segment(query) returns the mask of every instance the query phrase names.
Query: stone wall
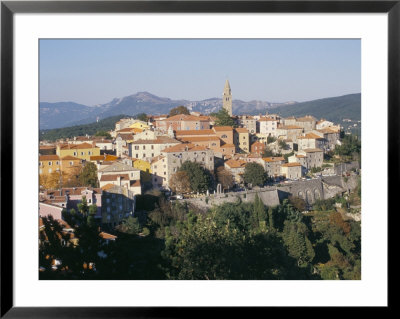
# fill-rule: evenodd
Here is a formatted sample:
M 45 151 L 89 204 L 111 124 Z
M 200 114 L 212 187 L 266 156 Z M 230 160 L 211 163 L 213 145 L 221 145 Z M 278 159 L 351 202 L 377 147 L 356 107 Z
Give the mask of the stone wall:
M 328 176 L 316 179 L 308 180 L 304 180 L 294 182 L 277 187 L 278 186 L 273 186 L 250 190 L 239 192 L 233 192 L 225 194 L 215 194 L 192 199 L 184 199 L 188 202 L 202 208 L 209 208 L 215 205 L 220 205 L 226 202 L 237 202 L 239 197 L 244 202 L 253 202 L 256 194 L 257 194 L 266 206 L 275 206 L 291 195 L 302 198 L 309 204 L 313 203 L 318 199 L 328 199 L 353 189 L 357 186 L 358 175 L 352 175 L 347 178 L 339 176 Z

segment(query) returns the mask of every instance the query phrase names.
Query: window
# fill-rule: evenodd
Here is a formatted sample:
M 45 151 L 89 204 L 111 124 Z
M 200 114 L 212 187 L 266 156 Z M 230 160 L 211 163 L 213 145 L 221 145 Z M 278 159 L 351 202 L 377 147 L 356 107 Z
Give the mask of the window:
M 154 181 L 155 182 L 157 182 L 157 178 L 155 176 Z
M 227 138 L 227 135 L 225 134 L 220 137 L 222 138 Z
M 146 149 L 144 144 L 143 146 L 143 150 L 145 150 Z
M 154 145 L 151 145 L 151 149 L 153 150 L 154 149 Z
M 48 162 L 48 165 L 51 166 L 52 164 L 52 162 Z
M 74 152 L 73 155 L 76 156 L 77 156 L 77 152 Z
M 39 173 L 42 174 L 42 169 L 40 169 Z
M 139 146 L 135 146 L 135 150 L 139 150 Z
M 151 157 L 154 157 L 154 153 L 153 154 L 152 152 Z
M 166 172 L 164 172 L 164 175 L 166 175 Z
M 91 203 L 91 199 L 88 199 L 88 203 L 90 204 Z
M 50 173 L 52 173 L 52 169 L 50 167 L 49 172 Z
M 42 162 L 39 162 L 39 166 L 42 166 Z
M 59 161 L 56 161 L 56 165 L 59 165 Z
M 92 152 L 90 151 L 88 151 L 88 155 L 92 155 Z

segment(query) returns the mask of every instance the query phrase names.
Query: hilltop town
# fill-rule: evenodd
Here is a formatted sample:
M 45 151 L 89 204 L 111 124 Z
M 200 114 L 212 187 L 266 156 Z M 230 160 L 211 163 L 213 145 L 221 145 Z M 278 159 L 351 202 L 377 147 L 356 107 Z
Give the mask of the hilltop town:
M 232 203 L 238 200 L 248 202 L 260 199 L 266 207 L 278 206 L 286 199 L 290 199 L 293 205 L 299 204 L 299 210 L 306 215 L 312 205 L 321 201 L 347 196 L 359 185 L 360 171 L 360 140 L 349 134 L 345 134 L 340 124 L 309 115 L 301 117 L 282 117 L 276 114 L 236 115 L 232 113 L 232 90 L 227 79 L 222 94 L 223 107 L 219 112 L 208 115 L 188 111 L 185 107 L 178 105 L 165 115 L 152 115 L 150 110 L 143 110 L 144 114 L 119 120 L 112 131 L 100 131 L 94 136 L 86 135 L 60 139 L 54 142 L 41 141 L 39 148 L 39 211 L 41 232 L 49 224 L 48 217 L 61 223 L 60 238 L 67 233 L 69 242 L 74 238 L 74 214 L 81 213 L 88 218 L 86 222 L 96 228 L 104 246 L 119 239 L 115 232 L 126 227 L 127 222 L 140 217 L 146 210 L 142 204 L 146 194 L 153 196 L 163 196 L 168 203 L 186 203 L 204 210 L 225 203 Z M 353 219 L 360 220 L 360 208 L 354 205 Z M 53 269 L 62 268 L 62 261 L 54 258 L 52 264 Z M 93 269 L 96 264 L 84 261 L 86 269 Z M 145 237 L 149 230 L 141 229 L 138 234 Z M 48 233 L 41 237 L 42 242 L 48 241 Z M 105 248 L 98 249 L 106 255 Z

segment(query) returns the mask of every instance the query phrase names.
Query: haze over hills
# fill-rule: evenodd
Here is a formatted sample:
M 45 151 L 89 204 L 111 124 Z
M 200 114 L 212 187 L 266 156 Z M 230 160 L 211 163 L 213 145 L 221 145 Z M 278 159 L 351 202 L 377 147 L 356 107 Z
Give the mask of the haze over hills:
M 40 102 L 40 130 L 64 127 L 95 122 L 97 118 L 102 119 L 121 114 L 132 115 L 141 113 L 154 114 L 168 114 L 170 109 L 179 105 L 184 105 L 190 110 L 207 114 L 218 111 L 222 106 L 222 98 L 212 98 L 200 101 L 176 100 L 157 96 L 147 92 L 139 92 L 135 94 L 121 98 L 116 98 L 108 103 L 94 106 L 88 106 L 72 102 L 60 102 L 54 103 Z M 329 120 L 348 118 L 356 120 L 361 118 L 360 109 L 361 94 L 352 94 L 343 96 L 298 103 L 294 102 L 275 103 L 255 100 L 247 102 L 239 100 L 233 100 L 233 114 L 247 114 L 251 115 L 260 114 L 265 114 L 267 110 L 271 113 L 279 113 L 283 116 L 287 116 L 291 115 L 298 116 L 309 114 L 316 116 L 318 118 L 323 117 Z

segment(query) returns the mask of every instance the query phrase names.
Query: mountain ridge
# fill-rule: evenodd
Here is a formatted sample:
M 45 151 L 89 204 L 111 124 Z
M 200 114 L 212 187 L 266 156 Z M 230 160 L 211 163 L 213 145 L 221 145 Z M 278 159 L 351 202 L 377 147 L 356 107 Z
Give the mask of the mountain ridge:
M 205 114 L 209 114 L 218 111 L 222 106 L 222 98 L 210 98 L 199 101 L 191 101 L 183 99 L 175 100 L 165 97 L 159 97 L 147 91 L 142 91 L 120 98 L 115 98 L 106 103 L 93 106 L 89 106 L 73 102 L 40 102 L 39 106 L 40 112 L 40 129 L 51 129 L 91 123 L 98 120 L 121 114 L 132 116 L 139 113 L 145 113 L 157 115 L 162 114 L 168 114 L 170 109 L 179 105 L 184 105 L 191 111 L 195 111 Z M 265 114 L 267 110 L 276 113 L 274 110 L 281 112 L 286 112 L 285 108 L 299 105 L 301 110 L 307 110 L 307 105 L 311 103 L 311 108 L 315 107 L 314 102 L 318 100 L 317 104 L 324 100 L 329 99 L 341 98 L 344 96 L 302 102 L 297 102 L 291 101 L 279 103 L 255 100 L 249 101 L 233 100 L 233 113 L 238 115 L 245 114 L 253 115 L 260 114 Z M 336 104 L 347 104 L 343 101 Z M 329 101 L 330 106 L 333 102 Z

